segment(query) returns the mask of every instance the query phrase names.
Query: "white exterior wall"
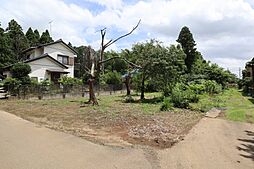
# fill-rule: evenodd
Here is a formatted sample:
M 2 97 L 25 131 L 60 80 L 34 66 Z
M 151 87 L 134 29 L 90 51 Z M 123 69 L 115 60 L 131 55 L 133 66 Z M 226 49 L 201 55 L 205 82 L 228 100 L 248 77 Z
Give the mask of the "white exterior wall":
M 47 46 L 44 47 L 44 53 L 47 53 L 52 57 L 57 60 L 57 55 L 65 55 L 71 57 L 69 58 L 74 58 L 78 56 L 76 55 L 69 49 L 64 45 L 61 43 L 57 43 L 55 44 L 54 44 Z M 65 65 L 69 68 L 64 71 L 71 72 L 66 76 L 73 77 L 74 77 L 74 65 L 70 66 L 72 65 Z
M 30 59 L 41 56 L 43 53 L 43 48 L 37 48 L 39 49 L 34 49 L 30 55 Z
M 33 77 L 37 77 L 39 82 L 43 80 L 49 79 L 50 81 L 50 74 L 45 70 L 50 69 L 63 69 L 62 67 L 58 65 L 53 62 L 48 58 L 47 57 L 27 63 L 31 66 L 31 73 L 28 75 L 32 78 Z

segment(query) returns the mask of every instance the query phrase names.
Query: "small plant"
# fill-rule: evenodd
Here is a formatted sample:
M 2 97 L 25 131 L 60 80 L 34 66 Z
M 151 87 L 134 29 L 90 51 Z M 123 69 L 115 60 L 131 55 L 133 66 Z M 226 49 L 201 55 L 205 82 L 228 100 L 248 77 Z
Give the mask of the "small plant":
M 163 111 L 168 111 L 173 109 L 173 103 L 171 102 L 171 98 L 169 97 L 165 97 L 161 106 L 160 110 Z
M 204 82 L 205 87 L 205 91 L 210 94 L 217 94 L 222 92 L 222 86 L 215 81 L 213 80 L 208 80 Z
M 8 77 L 10 78 L 6 78 L 3 82 L 3 85 L 5 89 L 6 90 L 12 94 L 14 94 L 18 93 L 18 90 L 21 85 L 21 81 L 18 80 L 14 78 Z

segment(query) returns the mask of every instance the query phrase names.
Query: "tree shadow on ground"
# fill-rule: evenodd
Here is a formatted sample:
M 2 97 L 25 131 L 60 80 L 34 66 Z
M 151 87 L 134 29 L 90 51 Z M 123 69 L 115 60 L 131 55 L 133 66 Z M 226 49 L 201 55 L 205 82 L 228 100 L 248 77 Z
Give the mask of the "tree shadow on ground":
M 249 98 L 248 100 L 254 104 L 254 98 Z
M 121 100 L 116 100 L 119 101 L 126 103 L 140 103 L 153 104 L 157 104 L 162 102 L 163 101 L 163 97 L 156 97 L 144 99 L 140 100 L 142 99 L 134 99 L 133 97 L 133 100 L 125 102 L 127 101 L 124 99 L 126 96 L 127 95 L 122 96 L 118 96 L 122 98 Z M 130 95 L 133 96 L 140 96 L 138 95 Z
M 237 148 L 239 151 L 243 151 L 246 153 L 242 154 L 241 152 L 240 156 L 251 159 L 254 161 L 254 132 L 252 131 L 246 131 L 248 130 L 245 131 L 247 135 L 250 138 L 244 139 L 239 139 L 237 140 L 241 141 L 241 146 L 237 146 Z

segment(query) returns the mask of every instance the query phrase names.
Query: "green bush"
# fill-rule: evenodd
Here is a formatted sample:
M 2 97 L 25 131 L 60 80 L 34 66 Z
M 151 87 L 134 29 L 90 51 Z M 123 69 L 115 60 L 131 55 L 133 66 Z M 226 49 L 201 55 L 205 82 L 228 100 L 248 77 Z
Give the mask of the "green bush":
M 18 80 L 14 78 L 9 77 L 7 78 L 3 81 L 3 85 L 5 89 L 6 90 L 12 94 L 16 94 L 17 93 L 19 88 L 21 85 L 21 81 Z
M 13 65 L 11 69 L 11 73 L 13 78 L 15 78 L 19 79 L 24 77 L 28 77 L 28 75 L 31 71 L 31 68 L 28 64 L 24 63 L 17 63 Z
M 204 83 L 205 87 L 205 91 L 210 94 L 217 94 L 222 92 L 222 85 L 218 84 L 216 81 L 212 80 L 206 80 Z
M 113 90 L 122 89 L 122 78 L 121 74 L 115 71 L 113 72 L 109 72 L 102 75 L 101 78 L 100 84 L 103 85 L 113 85 Z
M 173 103 L 171 102 L 171 98 L 169 97 L 165 97 L 161 106 L 160 110 L 163 111 L 168 111 L 173 109 Z
M 69 91 L 72 87 L 76 85 L 80 85 L 82 84 L 82 80 L 79 79 L 66 76 L 62 76 L 59 80 L 59 82 L 63 87 L 63 92 L 69 92 Z
M 182 83 L 177 83 L 172 89 L 171 98 L 172 104 L 173 102 L 174 107 L 183 108 L 187 108 L 189 107 L 189 103 L 198 102 L 199 100 L 199 98 L 197 94 L 189 88 L 190 87 Z
M 197 94 L 201 94 L 205 92 L 205 85 L 201 83 L 202 84 L 196 83 L 192 83 L 190 84 L 189 85 L 190 89 L 196 93 Z

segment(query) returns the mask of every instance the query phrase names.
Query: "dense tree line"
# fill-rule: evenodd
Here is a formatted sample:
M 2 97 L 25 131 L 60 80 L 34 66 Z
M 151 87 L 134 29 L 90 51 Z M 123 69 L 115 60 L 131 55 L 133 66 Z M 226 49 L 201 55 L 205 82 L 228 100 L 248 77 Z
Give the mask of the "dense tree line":
M 131 49 L 125 49 L 119 52 L 113 51 L 108 51 L 103 53 L 103 59 L 108 61 L 99 65 L 100 59 L 100 51 L 96 51 L 86 46 L 73 47 L 78 52 L 78 56 L 75 61 L 75 76 L 83 80 L 86 84 L 91 76 L 90 68 L 95 64 L 95 73 L 99 74 L 95 79 L 96 83 L 102 85 L 120 85 L 125 82 L 127 90 L 127 95 L 130 95 L 130 86 L 141 93 L 140 98 L 141 100 L 145 99 L 145 92 L 162 91 L 165 97 L 172 97 L 171 101 L 179 107 L 186 107 L 189 101 L 197 101 L 196 95 L 203 92 L 216 93 L 227 87 L 227 83 L 234 83 L 236 80 L 236 76 L 220 67 L 205 60 L 200 52 L 196 49 L 196 43 L 192 34 L 188 27 L 183 27 L 181 30 L 177 39 L 178 45 L 165 46 L 162 42 L 153 39 L 142 43 L 134 44 Z M 47 30 L 40 35 L 38 30 L 30 28 L 24 33 L 21 26 L 15 20 L 11 20 L 6 29 L 0 28 L 0 68 L 6 65 L 19 62 L 23 60 L 22 51 L 30 47 L 52 42 L 54 42 Z
M 23 51 L 28 48 L 42 44 L 53 42 L 53 40 L 48 31 L 49 30 L 45 30 L 41 35 L 37 29 L 33 30 L 31 27 L 24 33 L 22 28 L 15 20 L 11 20 L 8 24 L 7 28 L 2 28 L 1 24 L 0 27 L 0 68 L 4 67 L 4 66 L 19 62 L 25 59 L 22 52 Z
M 159 91 L 163 91 L 164 95 L 168 96 L 172 94 L 172 90 L 178 90 L 173 87 L 177 86 L 180 88 L 187 88 L 177 84 L 181 83 L 190 86 L 196 84 L 208 88 L 207 91 L 220 91 L 219 88 L 226 88 L 228 83 L 232 83 L 236 82 L 236 76 L 230 72 L 222 68 L 217 65 L 205 60 L 200 52 L 195 48 L 196 44 L 191 32 L 188 27 L 183 27 L 176 41 L 179 42 L 179 45 L 164 46 L 160 41 L 154 40 L 146 41 L 148 42 L 134 44 L 132 48 L 123 50 L 121 52 L 109 51 L 105 53 L 105 58 L 116 58 L 104 64 L 104 70 L 100 79 L 100 83 L 117 85 L 121 80 L 125 81 L 129 74 L 131 78 L 131 83 L 134 89 L 141 92 L 141 99 L 145 99 L 145 92 Z M 125 60 L 125 59 L 142 67 L 138 69 L 129 65 Z M 78 57 L 79 61 L 83 59 L 81 53 L 85 51 L 84 47 L 78 48 L 82 51 Z M 81 78 L 86 76 L 85 65 L 80 74 Z M 85 64 L 85 60 L 89 60 L 86 55 L 82 62 Z

